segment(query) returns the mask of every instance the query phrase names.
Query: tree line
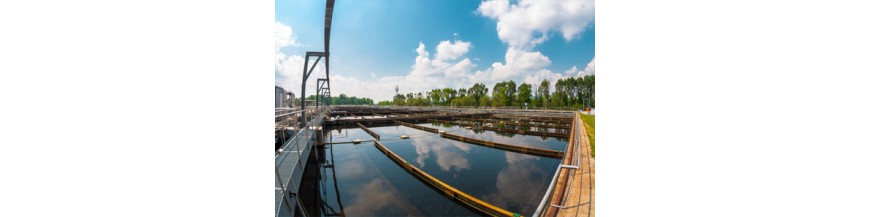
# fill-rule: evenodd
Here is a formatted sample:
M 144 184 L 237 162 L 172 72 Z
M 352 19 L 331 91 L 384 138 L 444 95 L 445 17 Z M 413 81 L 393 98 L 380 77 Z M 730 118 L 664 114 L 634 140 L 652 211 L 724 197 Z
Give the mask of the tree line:
M 541 107 L 548 108 L 552 107 L 595 108 L 594 74 L 575 78 L 571 77 L 557 80 L 552 95 L 550 88 L 551 84 L 549 80 L 544 79 L 534 91 L 531 84 L 523 83 L 518 86 L 514 81 L 505 81 L 494 84 L 491 95 L 489 95 L 489 89 L 484 84 L 478 83 L 468 88 L 462 88 L 456 89 L 452 88 L 434 89 L 430 91 L 423 92 L 399 94 L 396 88 L 397 93 L 392 100 L 379 101 L 377 105 L 422 106 L 462 106 L 485 107 L 522 107 L 537 108 Z
M 363 97 L 359 98 L 353 96 L 349 97 L 345 94 L 341 94 L 336 97 L 331 97 L 330 101 L 330 105 L 373 105 L 374 103 L 373 99 Z M 315 100 L 317 96 L 313 95 L 309 95 L 306 100 Z M 297 105 L 302 102 L 299 100 L 297 100 Z M 325 97 L 321 96 L 321 100 L 325 100 Z

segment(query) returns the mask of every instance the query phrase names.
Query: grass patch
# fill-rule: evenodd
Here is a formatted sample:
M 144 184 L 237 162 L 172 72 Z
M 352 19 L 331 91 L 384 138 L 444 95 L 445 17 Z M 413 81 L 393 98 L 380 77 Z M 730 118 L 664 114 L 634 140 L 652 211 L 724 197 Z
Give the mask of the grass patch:
M 580 117 L 583 122 L 588 136 L 590 141 L 591 150 L 591 154 L 594 159 L 595 155 L 595 117 L 594 115 L 590 115 L 582 114 L 581 112 Z

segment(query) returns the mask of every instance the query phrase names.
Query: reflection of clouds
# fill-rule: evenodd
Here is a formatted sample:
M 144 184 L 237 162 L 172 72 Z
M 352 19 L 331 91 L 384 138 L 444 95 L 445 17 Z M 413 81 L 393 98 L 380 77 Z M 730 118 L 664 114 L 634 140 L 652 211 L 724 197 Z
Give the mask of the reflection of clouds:
M 394 191 L 390 191 L 381 179 L 376 179 L 371 182 L 356 190 L 355 194 L 357 196 L 349 205 L 345 210 L 347 214 L 358 216 L 373 216 L 377 213 L 384 213 L 382 212 L 376 212 L 388 207 L 387 206 L 394 203 L 390 201 L 398 201 L 403 199 Z
M 370 172 L 373 165 L 364 159 L 366 158 L 365 154 L 360 151 L 362 150 L 359 146 L 341 145 L 335 145 L 331 147 L 335 152 L 334 153 L 333 159 L 339 159 L 335 164 L 335 172 L 336 177 L 344 179 L 356 179 L 364 177 Z M 343 163 L 345 162 L 356 162 L 354 163 Z
M 445 151 L 440 153 L 436 151 L 437 157 L 436 161 L 440 168 L 445 171 L 449 171 L 453 166 L 458 171 L 462 169 L 468 169 L 469 165 L 468 160 L 462 155 L 456 152 Z
M 456 147 L 463 151 L 467 153 L 471 148 L 469 144 L 461 142 L 455 142 L 451 141 Z
M 505 151 L 508 164 L 506 168 L 502 169 L 498 174 L 496 183 L 497 191 L 482 197 L 483 201 L 489 201 L 494 205 L 512 210 L 516 210 L 520 213 L 533 213 L 538 203 L 529 201 L 540 200 L 537 198 L 542 198 L 544 192 L 540 190 L 546 184 L 546 173 L 533 162 L 539 157 L 526 157 L 529 155 L 507 152 Z
M 418 155 L 416 159 L 416 161 L 420 166 L 422 169 L 425 165 L 425 160 L 429 157 L 430 147 L 427 145 L 418 145 L 415 141 L 417 140 L 411 142 L 415 146 L 415 150 Z
M 540 157 L 532 155 L 505 151 L 504 153 L 505 153 L 506 160 L 508 164 L 513 164 L 517 162 L 523 161 L 525 160 L 536 159 L 540 158 Z
M 361 164 L 340 164 L 339 168 L 336 169 L 336 176 L 339 178 L 349 178 L 356 177 L 365 173 L 365 171 L 366 167 L 365 167 Z
M 412 142 L 418 155 L 416 162 L 420 164 L 420 168 L 423 168 L 425 160 L 430 156 L 429 153 L 433 151 L 436 158 L 436 162 L 441 169 L 445 171 L 449 171 L 455 167 L 457 171 L 469 168 L 469 161 L 464 155 L 454 150 L 458 149 L 467 152 L 472 148 L 466 144 L 446 140 L 439 137 L 426 137 L 414 138 Z

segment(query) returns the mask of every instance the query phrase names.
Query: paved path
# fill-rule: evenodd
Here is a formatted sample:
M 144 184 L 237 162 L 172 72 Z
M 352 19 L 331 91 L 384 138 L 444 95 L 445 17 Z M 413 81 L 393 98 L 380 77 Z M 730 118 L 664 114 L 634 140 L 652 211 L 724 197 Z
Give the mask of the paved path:
M 550 207 L 545 216 L 582 216 L 586 217 L 594 215 L 594 158 L 591 158 L 590 142 L 585 130 L 582 120 L 578 117 L 575 121 L 579 121 L 574 127 L 576 137 L 572 138 L 570 142 L 575 145 L 570 145 L 569 149 L 577 149 L 576 152 L 573 150 L 569 150 L 562 164 L 569 164 L 574 165 L 579 164 L 579 169 L 564 169 L 559 176 L 554 193 L 560 193 L 559 196 L 554 195 L 550 204 L 558 204 L 564 206 L 565 208 Z M 577 154 L 568 158 L 569 153 Z

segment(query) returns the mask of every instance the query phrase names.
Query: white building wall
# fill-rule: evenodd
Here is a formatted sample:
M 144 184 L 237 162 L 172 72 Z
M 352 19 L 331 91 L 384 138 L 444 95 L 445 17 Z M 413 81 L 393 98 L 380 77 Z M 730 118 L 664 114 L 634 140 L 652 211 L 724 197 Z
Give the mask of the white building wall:
M 286 95 L 286 93 L 284 89 L 280 87 L 276 86 L 275 87 L 275 107 L 277 108 L 284 107 L 285 102 L 284 99 Z

